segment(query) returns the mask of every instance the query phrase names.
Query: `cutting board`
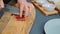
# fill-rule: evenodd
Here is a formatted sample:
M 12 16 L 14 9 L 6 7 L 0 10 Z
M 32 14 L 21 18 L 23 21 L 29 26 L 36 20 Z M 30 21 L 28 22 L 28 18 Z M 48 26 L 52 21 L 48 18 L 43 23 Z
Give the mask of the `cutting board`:
M 4 12 L 4 13 L 0 20 L 0 34 L 1 34 L 1 33 L 4 29 L 8 23 L 10 18 L 11 18 L 11 17 L 10 13 L 6 12 Z
M 58 10 L 54 10 L 52 13 L 52 11 L 50 12 L 43 9 L 45 8 L 41 8 L 43 7 L 36 2 L 37 1 L 32 0 L 32 2 L 36 8 L 37 7 L 45 16 L 53 15 L 54 14 L 58 14 Z
M 13 15 L 12 17 L 11 15 L 7 25 L 5 27 L 1 33 L 2 34 L 29 34 L 30 31 L 33 25 L 35 19 L 36 13 L 35 8 L 33 8 L 31 12 L 32 13 L 28 15 L 30 16 L 26 17 L 26 20 L 24 21 L 19 21 L 15 18 L 17 17 Z M 5 14 L 7 14 L 6 12 Z M 7 16 L 9 16 L 8 14 Z M 3 16 L 4 16 L 4 15 L 3 14 Z M 2 21 L 2 23 L 3 23 L 3 22 Z

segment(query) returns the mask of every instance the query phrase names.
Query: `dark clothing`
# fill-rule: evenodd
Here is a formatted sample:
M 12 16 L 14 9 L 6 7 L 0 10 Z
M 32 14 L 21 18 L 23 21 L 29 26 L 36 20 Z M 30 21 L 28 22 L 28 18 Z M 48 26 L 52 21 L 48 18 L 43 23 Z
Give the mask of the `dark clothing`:
M 7 4 L 11 1 L 16 2 L 17 4 L 17 0 L 3 0 L 4 3 Z
M 12 0 L 3 0 L 4 3 L 7 4 Z

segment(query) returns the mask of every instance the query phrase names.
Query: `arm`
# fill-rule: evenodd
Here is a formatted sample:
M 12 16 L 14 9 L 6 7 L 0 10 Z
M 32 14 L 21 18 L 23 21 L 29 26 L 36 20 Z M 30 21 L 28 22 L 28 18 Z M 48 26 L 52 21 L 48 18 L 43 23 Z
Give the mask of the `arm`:
M 4 6 L 3 0 L 0 0 L 0 10 L 5 7 Z

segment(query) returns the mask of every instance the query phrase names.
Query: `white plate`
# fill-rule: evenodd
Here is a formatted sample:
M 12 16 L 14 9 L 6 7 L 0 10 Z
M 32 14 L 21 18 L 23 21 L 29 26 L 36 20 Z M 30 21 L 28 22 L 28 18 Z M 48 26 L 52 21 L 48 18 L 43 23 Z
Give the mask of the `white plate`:
M 50 20 L 45 24 L 44 29 L 46 34 L 60 34 L 60 19 L 53 19 L 51 20 Z

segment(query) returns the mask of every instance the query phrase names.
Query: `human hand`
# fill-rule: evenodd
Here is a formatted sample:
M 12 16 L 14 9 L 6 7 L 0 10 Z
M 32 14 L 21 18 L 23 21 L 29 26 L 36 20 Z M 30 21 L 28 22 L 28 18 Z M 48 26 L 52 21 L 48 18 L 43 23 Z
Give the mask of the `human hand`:
M 18 2 L 20 6 L 20 16 L 21 18 L 23 14 L 23 10 L 25 12 L 24 15 L 27 16 L 31 13 L 31 10 L 35 7 L 30 3 L 29 3 L 25 0 L 18 0 Z

